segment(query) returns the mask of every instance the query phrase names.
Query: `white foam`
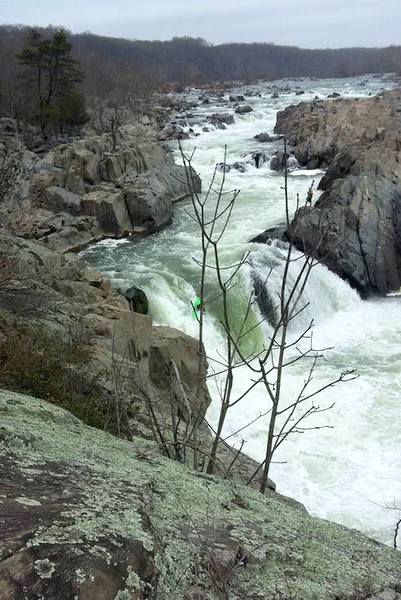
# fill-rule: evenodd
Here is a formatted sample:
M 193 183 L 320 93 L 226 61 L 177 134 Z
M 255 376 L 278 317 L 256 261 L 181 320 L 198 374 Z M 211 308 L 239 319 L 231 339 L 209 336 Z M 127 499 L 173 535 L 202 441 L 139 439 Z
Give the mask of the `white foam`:
M 379 506 L 383 504 L 401 503 L 401 409 L 401 320 L 400 305 L 397 300 L 363 302 L 349 286 L 323 266 L 315 267 L 304 298 L 310 303 L 299 324 L 300 328 L 312 318 L 316 321 L 314 337 L 316 347 L 334 346 L 318 368 L 314 385 L 320 386 L 336 377 L 342 369 L 357 368 L 361 377 L 355 381 L 326 391 L 319 400 L 323 406 L 335 402 L 335 408 L 320 418 L 333 427 L 295 436 L 283 446 L 278 459 L 286 463 L 274 465 L 272 475 L 281 491 L 304 502 L 312 513 L 358 528 L 383 541 L 391 542 L 395 513 Z M 192 257 L 199 256 L 199 231 L 185 212 L 190 203 L 176 205 L 173 226 L 138 243 L 134 240 L 104 242 L 84 253 L 89 262 L 112 277 L 117 286 L 139 285 L 147 292 L 155 321 L 176 327 L 193 336 L 198 332 L 189 301 L 198 293 L 199 271 Z M 339 91 L 344 96 L 367 95 L 380 89 L 384 81 L 364 77 L 351 80 L 309 81 L 289 85 L 301 85 L 308 93 L 298 98 L 293 92 L 273 101 L 271 85 L 260 84 L 261 97 L 246 98 L 255 111 L 245 116 L 235 116 L 235 124 L 224 130 L 212 130 L 184 142 L 184 150 L 190 153 L 196 147 L 194 165 L 205 183 L 209 180 L 215 164 L 222 161 L 226 145 L 228 164 L 240 160 L 245 152 L 278 148 L 281 143 L 261 144 L 253 138 L 260 132 L 273 132 L 277 111 L 289 104 Z M 247 249 L 251 249 L 253 265 L 261 275 L 267 274 L 272 261 L 280 265 L 269 281 L 269 291 L 274 294 L 280 284 L 281 248 L 247 243 L 255 234 L 284 221 L 283 178 L 267 168 L 257 169 L 250 165 L 244 174 L 232 169 L 226 176 L 226 189 L 235 188 L 242 191 L 223 245 L 222 256 L 227 263 L 235 263 Z M 213 358 L 224 352 L 224 340 L 216 306 L 207 303 L 216 291 L 209 272 L 207 283 L 205 341 L 208 354 Z M 255 388 L 247 402 L 236 406 L 227 416 L 226 434 L 235 431 L 269 407 L 262 388 Z M 262 419 L 237 437 L 237 441 L 246 436 L 246 450 L 257 459 L 263 459 L 267 421 Z M 295 210 L 297 193 L 304 199 L 313 178 L 317 180 L 323 172 L 299 170 L 290 175 L 290 209 Z M 291 369 L 285 380 L 285 394 L 292 398 L 305 378 L 305 365 L 300 364 Z M 249 267 L 235 291 L 239 303 L 244 301 L 251 285 Z M 249 371 L 242 367 L 236 373 L 235 394 L 240 394 L 250 381 Z M 216 422 L 219 408 L 219 400 L 215 385 L 210 384 L 213 400 L 208 417 Z M 228 110 L 208 105 L 198 109 L 205 114 Z M 365 78 L 369 82 L 363 89 L 359 85 Z

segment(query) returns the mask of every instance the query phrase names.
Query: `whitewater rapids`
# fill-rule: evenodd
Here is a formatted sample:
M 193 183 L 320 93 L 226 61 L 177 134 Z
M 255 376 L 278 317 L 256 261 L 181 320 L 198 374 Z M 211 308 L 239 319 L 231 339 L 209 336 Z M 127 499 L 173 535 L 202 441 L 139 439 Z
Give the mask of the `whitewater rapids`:
M 331 347 L 315 375 L 315 386 L 336 378 L 341 370 L 358 369 L 358 380 L 325 391 L 319 399 L 321 405 L 336 404 L 332 410 L 320 416 L 321 422 L 331 427 L 291 437 L 282 447 L 270 472 L 279 491 L 303 502 L 311 513 L 358 529 L 390 545 L 398 512 L 386 509 L 385 505 L 401 504 L 401 299 L 362 301 L 354 290 L 322 265 L 314 269 L 305 293 L 305 301 L 310 302 L 302 317 L 301 327 L 314 318 L 314 339 L 316 347 Z M 193 258 L 199 255 L 199 232 L 187 212 L 190 202 L 176 205 L 173 225 L 143 240 L 104 241 L 85 251 L 83 255 L 88 264 L 106 274 L 117 288 L 124 289 L 134 284 L 146 291 L 155 322 L 176 327 L 193 336 L 197 336 L 197 322 L 192 316 L 190 302 L 198 293 L 199 269 Z M 205 183 L 210 179 L 215 164 L 221 162 L 227 145 L 227 162 L 232 163 L 255 151 L 273 152 L 275 145 L 257 143 L 252 137 L 261 132 L 272 132 L 277 111 L 292 103 L 326 96 L 335 90 L 348 97 L 368 95 L 389 84 L 379 79 L 367 77 L 339 80 L 284 82 L 292 87 L 301 86 L 307 92 L 299 98 L 294 91 L 273 99 L 267 83 L 253 87 L 261 96 L 247 97 L 246 102 L 252 106 L 253 112 L 243 116 L 235 115 L 235 124 L 222 131 L 212 128 L 206 133 L 196 125 L 193 132 L 201 134 L 184 142 L 184 150 L 190 152 L 196 147 L 194 165 Z M 284 219 L 283 179 L 266 164 L 260 170 L 249 164 L 244 174 L 233 169 L 227 175 L 227 189 L 241 189 L 241 194 L 223 243 L 222 254 L 227 264 L 236 262 L 247 249 L 251 251 L 253 269 L 264 278 L 273 262 L 280 263 L 280 249 L 275 246 L 249 244 L 248 240 L 265 229 L 282 223 Z M 269 408 L 263 389 L 256 388 L 248 400 L 229 411 L 224 435 L 229 435 Z M 245 438 L 244 451 L 256 459 L 263 459 L 265 449 L 266 419 L 259 419 L 245 431 L 230 440 L 238 443 Z M 212 302 L 207 308 L 205 323 L 205 345 L 209 356 L 216 357 L 217 351 L 224 352 L 224 341 L 217 308 Z M 294 211 L 297 192 L 304 198 L 312 180 L 322 176 L 320 172 L 296 171 L 289 178 L 291 207 Z M 299 363 L 285 379 L 285 394 L 295 393 L 305 378 L 305 364 Z M 245 269 L 238 291 L 238 308 L 244 303 L 250 288 L 250 269 Z M 214 424 L 218 416 L 219 400 L 212 378 L 209 386 L 213 401 L 207 418 Z M 236 374 L 236 394 L 245 387 L 251 378 L 245 366 Z M 227 112 L 227 107 L 208 105 L 199 108 L 199 113 Z M 268 283 L 271 294 L 279 287 L 278 269 Z M 256 335 L 262 339 L 268 332 L 265 324 Z M 213 282 L 208 280 L 208 294 L 213 297 Z

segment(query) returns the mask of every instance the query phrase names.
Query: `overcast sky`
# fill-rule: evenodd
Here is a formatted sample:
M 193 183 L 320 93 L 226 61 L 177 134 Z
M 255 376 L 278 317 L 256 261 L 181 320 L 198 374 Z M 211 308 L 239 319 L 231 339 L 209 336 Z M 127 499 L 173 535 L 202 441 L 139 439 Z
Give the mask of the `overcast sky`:
M 296 45 L 304 47 L 384 46 L 391 44 L 401 44 L 401 0 L 78 0 L 0 0 L 0 22 L 31 25 L 62 25 L 75 32 L 90 31 L 97 34 L 134 39 L 169 39 L 174 36 L 186 35 L 204 38 L 212 43 L 257 41 Z

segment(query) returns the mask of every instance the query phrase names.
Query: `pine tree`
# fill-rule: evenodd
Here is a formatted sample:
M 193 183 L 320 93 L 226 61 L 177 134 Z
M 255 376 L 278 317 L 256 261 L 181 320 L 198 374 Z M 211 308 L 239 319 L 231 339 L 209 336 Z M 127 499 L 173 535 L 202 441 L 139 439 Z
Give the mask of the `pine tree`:
M 85 100 L 77 88 L 77 84 L 82 81 L 82 75 L 78 61 L 71 56 L 71 45 L 68 40 L 67 32 L 63 29 L 58 29 L 50 39 L 43 38 L 39 32 L 32 30 L 21 53 L 17 57 L 20 63 L 26 67 L 24 82 L 28 91 L 32 92 L 32 109 L 31 120 L 39 125 L 44 138 L 47 138 L 49 130 L 61 129 L 63 125 L 81 125 L 86 121 Z

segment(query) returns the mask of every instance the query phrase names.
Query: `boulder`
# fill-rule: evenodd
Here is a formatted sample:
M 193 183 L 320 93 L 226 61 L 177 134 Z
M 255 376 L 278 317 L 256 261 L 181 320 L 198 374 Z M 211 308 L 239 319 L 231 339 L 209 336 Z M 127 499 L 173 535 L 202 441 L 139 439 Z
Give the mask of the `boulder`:
M 246 165 L 244 162 L 236 161 L 230 166 L 234 169 L 242 173 L 245 173 L 247 169 L 246 170 Z
M 231 94 L 229 97 L 229 101 L 232 102 L 241 102 L 245 101 L 245 97 L 243 95 L 237 94 Z
M 131 183 L 124 186 L 123 190 L 125 202 L 134 231 L 146 233 L 151 233 L 158 230 L 163 226 L 171 222 L 173 212 L 172 203 L 175 192 L 166 185 L 166 175 L 163 179 L 160 172 L 160 177 L 155 173 L 151 174 L 152 175 L 145 174 L 137 178 Z M 172 187 L 176 190 L 176 182 L 172 182 Z
M 151 343 L 149 357 L 149 372 L 151 381 L 160 389 L 168 391 L 171 381 L 171 361 L 173 360 L 180 374 L 181 381 L 188 395 L 188 400 L 192 417 L 204 416 L 211 401 L 205 380 L 207 373 L 208 365 L 204 351 L 199 372 L 199 344 L 197 340 L 173 328 L 160 326 L 154 328 Z M 199 393 L 197 393 L 199 374 L 201 379 Z M 183 412 L 188 413 L 187 407 Z
M 251 243 L 268 243 L 274 240 L 279 240 L 284 242 L 288 242 L 287 231 L 287 227 L 284 225 L 281 226 L 273 227 L 259 234 L 250 240 Z
M 68 166 L 68 170 L 66 174 L 65 186 L 67 190 L 75 194 L 79 195 L 83 195 L 86 191 L 84 179 L 84 172 L 81 157 L 74 155 L 71 160 Z
M 144 291 L 136 286 L 132 286 L 125 291 L 123 295 L 128 302 L 131 310 L 138 313 L 143 314 L 148 314 L 148 300 L 146 295 Z
M 229 173 L 231 170 L 231 165 L 226 163 L 218 163 L 216 166 L 217 170 L 220 172 L 225 173 Z
M 251 106 L 247 105 L 241 105 L 236 108 L 235 111 L 238 114 L 247 114 L 251 112 L 253 112 L 253 108 Z
M 294 155 L 290 154 L 287 159 L 287 168 L 288 172 L 291 172 L 296 170 L 299 169 L 300 166 L 297 159 L 296 159 Z
M 218 128 L 221 128 L 222 125 L 227 125 L 234 124 L 234 116 L 230 113 L 215 113 L 207 117 L 208 122 L 209 122 L 213 125 Z
M 258 151 L 251 154 L 249 162 L 255 166 L 256 168 L 260 168 L 264 166 L 269 159 L 269 155 L 266 152 Z
M 41 202 L 43 208 L 55 212 L 66 212 L 74 214 L 79 214 L 81 207 L 81 200 L 80 196 L 58 186 L 50 186 L 45 189 L 42 195 Z
M 268 133 L 264 132 L 254 136 L 254 139 L 261 143 L 272 142 L 278 140 L 282 136 L 275 135 L 271 135 Z
M 132 229 L 132 224 L 123 193 L 112 188 L 103 187 L 98 189 L 83 196 L 81 200 L 81 213 L 90 216 L 95 217 L 104 231 L 110 235 L 114 235 L 120 237 L 128 234 Z
M 147 167 L 145 158 L 141 149 L 139 148 L 126 148 L 112 153 L 105 153 L 102 158 L 99 165 L 99 169 L 102 180 L 110 182 L 115 182 L 125 174 L 141 173 L 145 171 Z
M 285 156 L 283 151 L 282 150 L 278 150 L 272 157 L 270 161 L 270 169 L 276 171 L 280 171 L 284 169 L 285 163 Z

